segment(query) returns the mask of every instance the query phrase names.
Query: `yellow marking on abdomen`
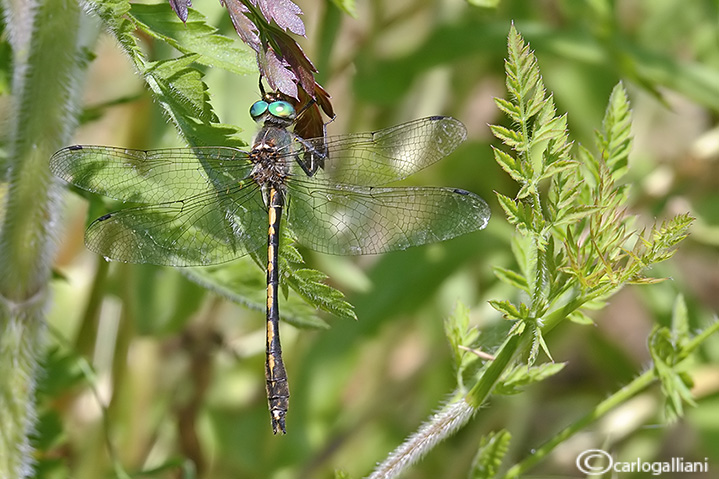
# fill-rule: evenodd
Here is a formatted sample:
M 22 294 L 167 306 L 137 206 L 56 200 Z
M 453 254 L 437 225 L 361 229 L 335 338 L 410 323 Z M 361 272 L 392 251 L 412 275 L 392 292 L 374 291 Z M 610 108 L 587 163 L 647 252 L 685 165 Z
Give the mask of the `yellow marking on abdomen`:
M 276 212 L 274 207 L 270 207 L 269 210 L 269 221 L 272 225 L 273 224 L 276 222 Z
M 271 307 L 272 309 L 274 294 L 272 285 L 268 285 L 267 292 L 267 305 L 268 311 Z

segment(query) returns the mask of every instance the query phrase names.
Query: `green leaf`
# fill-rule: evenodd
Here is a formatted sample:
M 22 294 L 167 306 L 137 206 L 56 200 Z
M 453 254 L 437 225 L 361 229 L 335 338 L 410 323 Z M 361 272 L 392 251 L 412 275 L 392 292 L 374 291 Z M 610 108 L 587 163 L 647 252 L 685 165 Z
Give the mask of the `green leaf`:
M 198 119 L 203 122 L 217 122 L 218 120 L 209 103 L 209 97 L 206 86 L 202 81 L 203 73 L 189 66 L 200 57 L 196 54 L 190 54 L 178 58 L 149 63 L 146 72 L 147 76 L 157 81 L 159 88 L 159 99 L 178 114 Z
M 523 183 L 526 179 L 525 176 L 512 156 L 498 149 L 493 147 L 493 149 L 495 160 L 513 179 L 519 183 Z
M 541 325 L 535 322 L 532 326 L 534 334 L 529 356 L 528 363 L 530 365 L 534 364 L 538 355 L 540 348 L 550 360 L 553 360 L 543 335 Z
M 500 205 L 504 211 L 507 218 L 510 223 L 515 225 L 521 222 L 519 218 L 519 204 L 514 200 L 508 197 L 497 192 L 495 192 L 498 199 Z
M 551 362 L 529 367 L 524 364 L 516 365 L 505 373 L 495 387 L 494 393 L 500 395 L 511 395 L 519 393 L 527 386 L 539 382 L 552 376 L 558 373 L 565 367 L 567 363 L 558 363 Z
M 521 119 L 521 113 L 519 108 L 513 103 L 507 100 L 500 98 L 495 98 L 494 101 L 498 108 L 504 113 L 514 122 L 519 122 Z
M 255 55 L 250 49 L 239 42 L 219 34 L 215 28 L 207 24 L 207 19 L 197 11 L 190 9 L 187 21 L 183 23 L 166 3 L 150 4 L 143 4 L 133 3 L 130 10 L 130 15 L 135 21 L 138 27 L 148 34 L 167 43 L 186 55 L 196 55 L 194 59 L 197 63 L 243 75 L 256 72 Z
M 234 146 L 242 146 L 246 144 L 238 137 L 239 129 L 233 126 L 216 123 L 218 120 L 210 104 L 206 86 L 202 79 L 202 73 L 189 66 L 197 59 L 199 55 L 187 55 L 179 58 L 149 63 L 145 74 L 145 78 L 153 93 L 167 114 L 187 141 L 193 146 L 213 145 Z
M 595 325 L 594 320 L 581 311 L 575 311 L 569 315 L 568 319 L 573 322 L 582 325 Z
M 665 403 L 665 415 L 669 421 L 673 421 L 684 416 L 683 403 L 696 406 L 691 391 L 691 379 L 683 373 L 681 364 L 685 358 L 685 354 L 673 340 L 672 333 L 667 327 L 655 327 L 649 338 L 649 348 L 653 361 L 654 371 L 660 381 Z
M 566 115 L 559 117 L 554 117 L 554 107 L 549 102 L 544 104 L 543 111 L 546 115 L 537 119 L 536 122 L 537 127 L 533 133 L 532 138 L 532 143 L 537 143 L 554 139 L 561 138 L 565 135 L 567 123 Z
M 494 309 L 503 314 L 506 319 L 513 320 L 523 319 L 518 309 L 512 304 L 508 301 L 504 300 L 502 301 L 490 300 L 489 303 Z
M 496 125 L 491 125 L 490 129 L 494 136 L 501 140 L 506 146 L 518 151 L 522 151 L 526 149 L 524 138 L 521 137 L 519 133 L 504 127 Z
M 503 429 L 499 431 L 490 433 L 480 439 L 479 449 L 473 460 L 470 476 L 471 479 L 491 479 L 496 477 L 500 469 L 503 460 L 509 448 L 509 444 L 511 440 L 511 434 L 507 431 Z
M 628 166 L 628 158 L 632 143 L 631 134 L 631 115 L 628 98 L 622 84 L 618 83 L 612 91 L 604 118 L 602 131 L 599 135 L 599 146 L 602 153 L 602 158 L 616 181 L 626 173 Z
M 515 287 L 525 292 L 529 293 L 529 289 L 528 284 L 525 277 L 519 273 L 499 266 L 494 266 L 493 269 L 494 274 L 502 281 L 507 284 Z
M 575 224 L 594 213 L 598 212 L 601 208 L 598 206 L 581 205 L 564 208 L 564 210 L 559 212 L 559 215 L 552 224 L 555 227 L 567 224 Z
M 445 334 L 448 338 L 454 359 L 454 364 L 457 371 L 457 378 L 460 389 L 463 389 L 462 378 L 462 374 L 465 368 L 475 360 L 475 356 L 464 348 L 470 348 L 479 336 L 479 331 L 469 325 L 469 310 L 463 303 L 458 302 L 453 314 L 444 321 Z

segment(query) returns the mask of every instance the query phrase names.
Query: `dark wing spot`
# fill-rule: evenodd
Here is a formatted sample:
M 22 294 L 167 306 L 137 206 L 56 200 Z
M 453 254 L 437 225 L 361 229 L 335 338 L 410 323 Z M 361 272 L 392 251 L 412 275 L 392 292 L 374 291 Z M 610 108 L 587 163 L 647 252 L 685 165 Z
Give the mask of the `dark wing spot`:
M 454 192 L 455 193 L 462 195 L 468 195 L 471 194 L 467 191 L 462 189 L 456 189 L 455 187 Z
M 73 146 L 69 146 L 67 149 L 71 151 L 79 150 L 83 149 L 83 146 L 81 145 L 71 145 Z
M 97 219 L 98 222 L 107 220 L 108 219 L 112 217 L 114 215 L 111 213 L 109 213 L 102 216 Z

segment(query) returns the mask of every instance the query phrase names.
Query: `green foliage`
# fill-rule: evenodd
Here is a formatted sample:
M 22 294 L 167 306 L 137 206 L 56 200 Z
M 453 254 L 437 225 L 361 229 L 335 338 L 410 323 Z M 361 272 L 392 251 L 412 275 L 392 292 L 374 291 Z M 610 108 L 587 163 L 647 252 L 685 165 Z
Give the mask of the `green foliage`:
M 566 365 L 566 363 L 556 363 L 551 362 L 545 363 L 538 366 L 529 366 L 517 364 L 512 368 L 506 371 L 499 383 L 495 386 L 494 393 L 501 395 L 507 395 L 518 394 L 526 387 L 532 384 L 539 382 L 559 373 Z
M 637 220 L 627 213 L 628 189 L 622 182 L 627 172 L 627 160 L 631 145 L 629 104 L 623 87 L 619 84 L 611 93 L 601 132 L 597 132 L 597 156 L 581 146 L 577 158 L 572 155 L 566 129 L 566 115 L 558 116 L 551 95 L 547 95 L 535 58 L 514 28 L 510 33 L 508 59 L 506 65 L 509 100 L 497 99 L 497 106 L 511 118 L 514 129 L 494 125 L 491 130 L 514 154 L 495 149 L 495 161 L 521 186 L 514 200 L 497 192 L 498 199 L 509 221 L 529 241 L 516 243 L 515 255 L 522 265 L 526 257 L 531 259 L 529 266 L 520 272 L 496 271 L 500 280 L 530 294 L 530 304 L 520 303 L 518 308 L 505 300 L 489 303 L 507 318 L 530 326 L 535 334 L 529 362 L 534 362 L 540 346 L 547 352 L 542 333 L 543 320 L 570 304 L 573 311 L 586 303 L 607 298 L 628 283 L 643 283 L 656 281 L 644 276 L 645 269 L 672 256 L 674 247 L 685 237 L 692 220 L 688 215 L 680 215 L 645 234 L 633 227 Z M 544 180 L 549 182 L 546 194 L 542 194 Z M 520 334 L 524 327 L 512 330 Z
M 502 430 L 488 434 L 481 438 L 478 451 L 473 461 L 470 479 L 490 479 L 496 477 L 499 472 L 504 457 L 508 452 L 511 435 L 507 430 Z
M 455 398 L 443 411 L 466 402 L 478 409 L 490 395 L 514 395 L 561 372 L 567 364 L 552 362 L 545 335 L 565 319 L 592 324 L 582 309 L 595 309 L 627 284 L 655 283 L 660 280 L 644 276 L 647 269 L 672 256 L 678 243 L 686 238 L 692 218 L 686 214 L 672 218 L 646 232 L 635 226 L 639 219 L 628 214 L 629 190 L 626 180 L 631 139 L 631 116 L 627 95 L 621 83 L 613 89 L 600 131 L 596 135 L 597 155 L 580 145 L 574 154 L 567 130 L 567 116 L 557 114 L 552 95 L 547 94 L 535 56 L 513 26 L 509 32 L 508 55 L 505 65 L 508 99 L 496 99 L 496 105 L 510 120 L 512 128 L 494 124 L 490 130 L 511 152 L 494 149 L 495 162 L 520 186 L 514 199 L 497 192 L 499 203 L 516 232 L 512 245 L 518 269 L 494 268 L 497 279 L 517 290 L 521 301 L 493 300 L 488 303 L 513 324 L 506 339 L 492 360 L 478 371 L 474 385 L 461 400 Z M 679 366 L 690 350 L 681 350 L 677 344 L 688 344 L 685 309 L 677 304 L 675 313 L 676 334 L 660 327 L 650 337 L 650 351 L 655 363 L 654 372 L 667 399 L 667 411 L 670 418 L 682 416 L 682 403 L 694 404 L 688 379 Z M 654 376 L 646 373 L 598 405 L 594 410 L 559 433 L 534 454 L 510 469 L 504 477 L 516 477 L 539 461 L 562 442 L 650 384 Z M 376 469 L 373 477 L 395 477 L 400 467 L 390 468 L 391 464 L 415 461 L 418 454 L 452 433 L 441 426 L 444 416 L 437 414 L 431 439 L 422 437 L 432 426 L 425 424 Z M 483 440 L 473 468 L 474 477 L 496 477 L 511 437 L 505 430 Z M 467 313 L 459 311 L 446 329 L 457 365 L 462 365 L 458 344 L 471 330 L 466 320 Z M 536 365 L 540 349 L 551 361 Z M 524 362 L 516 361 L 526 350 L 529 354 Z M 455 395 L 465 394 L 462 386 Z
M 129 12 L 130 17 L 134 20 L 136 28 L 144 33 L 164 42 L 186 55 L 198 55 L 194 58 L 195 62 L 209 67 L 220 68 L 236 74 L 248 74 L 254 71 L 253 60 L 247 48 L 239 46 L 237 42 L 223 35 L 218 34 L 216 29 L 206 23 L 207 19 L 201 14 L 195 10 L 189 10 L 189 16 L 185 22 L 180 21 L 166 4 L 141 4 L 133 3 Z
M 687 348 L 690 344 L 690 338 L 688 328 L 688 316 L 684 299 L 680 294 L 675 301 L 671 328 L 656 326 L 649 337 L 649 349 L 653 362 L 654 372 L 661 383 L 661 387 L 665 401 L 665 415 L 669 421 L 674 421 L 684 416 L 683 403 L 696 406 L 691 391 L 693 384 L 691 377 L 686 373 L 687 366 L 686 362 L 691 351 Z
M 470 327 L 469 322 L 469 310 L 464 304 L 458 303 L 453 314 L 445 320 L 444 325 L 445 334 L 449 341 L 457 374 L 457 383 L 460 390 L 464 391 L 464 374 L 467 369 L 474 364 L 477 356 L 471 349 L 475 344 L 479 336 L 479 331 L 475 328 Z
M 128 55 L 169 118 L 175 125 L 180 135 L 192 146 L 219 144 L 226 145 L 242 145 L 236 136 L 238 132 L 236 127 L 220 124 L 210 103 L 206 84 L 202 81 L 203 73 L 192 65 L 196 63 L 223 68 L 231 72 L 248 74 L 251 70 L 251 55 L 248 50 L 236 46 L 237 42 L 216 33 L 216 29 L 206 24 L 205 19 L 201 14 L 193 13 L 184 25 L 174 17 L 169 5 L 130 5 L 127 0 L 92 1 L 90 8 L 97 13 Z M 164 42 L 176 49 L 184 56 L 175 59 L 147 62 L 134 32 L 139 29 L 144 33 Z

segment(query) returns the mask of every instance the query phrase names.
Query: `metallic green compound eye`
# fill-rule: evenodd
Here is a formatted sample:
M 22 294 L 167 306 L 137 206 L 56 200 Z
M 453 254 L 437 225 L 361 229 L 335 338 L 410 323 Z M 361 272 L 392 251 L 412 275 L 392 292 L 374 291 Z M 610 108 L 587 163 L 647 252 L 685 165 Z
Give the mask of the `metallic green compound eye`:
M 256 119 L 265 113 L 268 109 L 268 103 L 262 100 L 256 102 L 251 106 L 250 110 L 250 114 L 253 119 Z
M 275 101 L 270 103 L 268 109 L 271 115 L 279 118 L 286 119 L 293 119 L 295 116 L 295 110 L 293 106 L 289 102 L 283 101 Z

